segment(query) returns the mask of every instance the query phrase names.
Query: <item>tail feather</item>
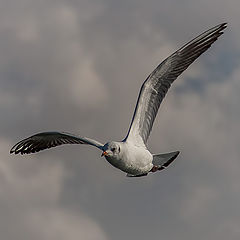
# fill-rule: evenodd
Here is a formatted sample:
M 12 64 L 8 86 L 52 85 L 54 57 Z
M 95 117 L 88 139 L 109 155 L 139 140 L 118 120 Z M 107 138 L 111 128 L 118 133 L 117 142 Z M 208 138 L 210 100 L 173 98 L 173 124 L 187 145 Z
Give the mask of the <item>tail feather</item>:
M 153 160 L 152 162 L 154 166 L 159 166 L 158 170 L 162 170 L 166 168 L 176 159 L 180 152 L 178 151 L 174 152 L 173 152 L 161 154 L 154 154 L 153 156 Z

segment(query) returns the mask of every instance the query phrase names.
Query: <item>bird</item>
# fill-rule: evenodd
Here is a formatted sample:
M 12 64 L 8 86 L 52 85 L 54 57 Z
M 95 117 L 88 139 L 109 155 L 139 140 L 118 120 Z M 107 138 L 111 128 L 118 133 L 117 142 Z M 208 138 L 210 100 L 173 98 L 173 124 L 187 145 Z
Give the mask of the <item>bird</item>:
M 223 34 L 223 30 L 227 27 L 227 23 L 222 23 L 209 29 L 196 37 L 177 50 L 158 65 L 155 69 L 146 79 L 141 86 L 136 105 L 127 135 L 122 141 L 110 141 L 104 144 L 92 139 L 71 134 L 64 132 L 44 132 L 36 134 L 20 141 L 11 148 L 10 153 L 21 154 L 28 154 L 38 152 L 42 150 L 66 144 L 85 144 L 93 146 L 101 150 L 104 157 L 110 164 L 126 173 L 128 177 L 139 177 L 146 176 L 150 173 L 152 173 L 166 169 L 177 157 L 181 151 L 177 151 L 161 154 L 152 154 L 147 148 L 147 141 L 153 126 L 155 118 L 161 103 L 173 82 L 177 79 L 180 74 L 184 71 L 203 53 Z

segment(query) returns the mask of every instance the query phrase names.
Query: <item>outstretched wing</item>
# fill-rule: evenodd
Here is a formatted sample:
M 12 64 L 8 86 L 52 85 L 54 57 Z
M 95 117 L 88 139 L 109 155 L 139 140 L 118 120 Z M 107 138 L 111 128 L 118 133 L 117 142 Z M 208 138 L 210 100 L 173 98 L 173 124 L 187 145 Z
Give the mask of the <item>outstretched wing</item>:
M 150 133 L 157 113 L 160 105 L 168 90 L 175 79 L 192 63 L 214 43 L 223 32 L 222 32 L 226 27 L 226 23 L 223 23 L 212 28 L 206 31 L 200 35 L 189 42 L 166 59 L 150 74 L 143 84 L 140 91 L 134 113 L 130 127 L 127 135 L 124 141 L 129 140 L 135 144 L 144 146 L 146 143 Z
M 62 145 L 63 144 L 86 144 L 94 146 L 102 150 L 103 144 L 91 139 L 83 137 L 79 137 L 68 133 L 60 132 L 42 132 L 44 133 L 39 133 L 23 140 L 14 145 L 10 151 L 10 153 L 12 153 L 19 154 L 17 153 L 26 154 L 38 152 L 42 150 Z

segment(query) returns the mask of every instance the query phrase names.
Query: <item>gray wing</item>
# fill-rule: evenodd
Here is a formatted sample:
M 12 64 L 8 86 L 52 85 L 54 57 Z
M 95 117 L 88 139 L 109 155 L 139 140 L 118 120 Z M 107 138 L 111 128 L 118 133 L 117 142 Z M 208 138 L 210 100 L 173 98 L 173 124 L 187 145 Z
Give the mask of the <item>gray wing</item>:
M 17 153 L 26 154 L 38 152 L 42 150 L 58 146 L 64 144 L 86 144 L 94 146 L 102 150 L 103 144 L 91 139 L 83 137 L 79 137 L 68 133 L 60 132 L 42 132 L 44 133 L 39 133 L 23 140 L 14 145 L 10 151 L 10 153 L 12 153 L 19 154 Z
M 123 141 L 129 140 L 137 145 L 141 145 L 145 146 L 150 133 L 157 113 L 160 105 L 168 90 L 175 79 L 192 63 L 214 43 L 223 32 L 222 32 L 226 27 L 226 23 L 223 23 L 212 28 L 206 31 L 188 43 L 171 55 L 160 64 L 157 67 L 148 77 L 143 84 L 140 91 L 134 113 L 128 133 L 126 137 Z

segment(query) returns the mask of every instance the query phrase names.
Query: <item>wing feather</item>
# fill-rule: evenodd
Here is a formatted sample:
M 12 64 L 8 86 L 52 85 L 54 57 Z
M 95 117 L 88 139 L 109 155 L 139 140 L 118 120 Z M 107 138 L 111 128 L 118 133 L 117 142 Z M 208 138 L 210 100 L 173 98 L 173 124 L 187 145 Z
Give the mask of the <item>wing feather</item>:
M 14 145 L 10 151 L 10 153 L 14 153 L 17 154 L 19 153 L 24 154 L 28 154 L 38 152 L 42 150 L 62 145 L 63 144 L 86 144 L 94 146 L 102 150 L 103 144 L 100 143 L 95 140 L 84 137 L 81 137 L 73 135 L 68 133 L 60 132 L 42 132 L 44 133 L 39 133 L 25 139 L 21 141 Z
M 157 67 L 148 77 L 144 82 L 141 88 L 131 123 L 128 133 L 126 137 L 123 141 L 129 140 L 135 143 L 135 144 L 145 146 L 150 133 L 157 113 L 160 105 L 172 83 L 181 73 L 203 53 L 217 40 L 219 36 L 223 34 L 223 30 L 224 30 L 228 24 L 224 23 L 216 26 L 206 31 L 186 44 L 162 62 Z

